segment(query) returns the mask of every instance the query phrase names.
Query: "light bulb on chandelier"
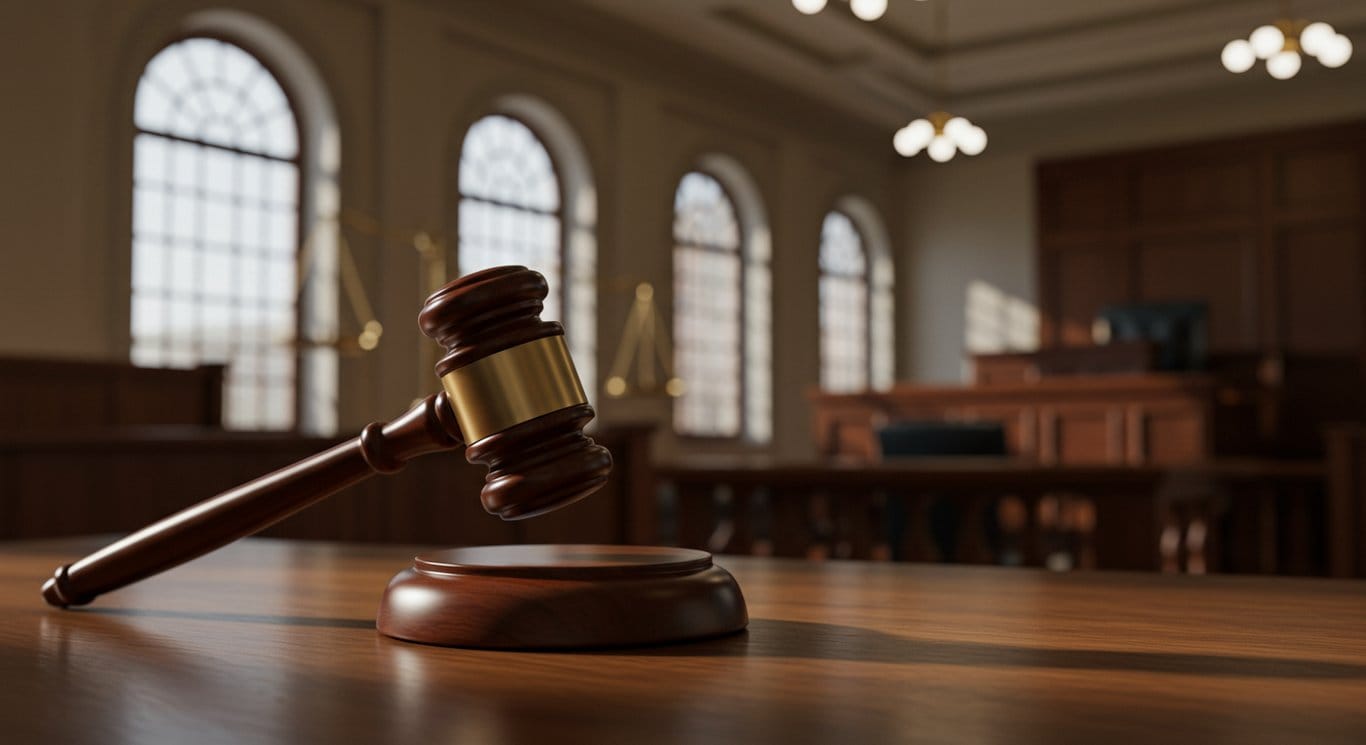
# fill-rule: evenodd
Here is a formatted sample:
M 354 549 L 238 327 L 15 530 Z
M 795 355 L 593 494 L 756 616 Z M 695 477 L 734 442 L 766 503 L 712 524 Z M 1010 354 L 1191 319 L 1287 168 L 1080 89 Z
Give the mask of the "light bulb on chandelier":
M 1316 22 L 1306 25 L 1299 35 L 1299 43 L 1304 53 L 1317 57 L 1326 49 L 1332 45 L 1337 35 L 1332 26 L 1324 22 Z
M 1336 34 L 1317 55 L 1318 61 L 1324 66 L 1330 68 L 1336 68 L 1340 67 L 1350 60 L 1353 50 L 1353 45 L 1349 38 L 1341 34 Z
M 933 161 L 942 163 L 951 160 L 958 151 L 971 157 L 983 152 L 987 144 L 987 136 L 984 130 L 964 117 L 952 115 L 946 112 L 936 111 L 923 118 L 914 120 L 896 132 L 893 138 L 894 149 L 903 157 L 913 157 L 923 150 Z
M 1249 41 L 1254 52 L 1259 59 L 1268 59 L 1282 50 L 1286 38 L 1284 32 L 1278 27 L 1271 25 L 1264 25 L 1254 30 L 1249 37 Z
M 1221 61 L 1224 67 L 1231 72 L 1240 74 L 1251 69 L 1259 59 L 1265 60 L 1267 72 L 1275 79 L 1286 80 L 1294 77 L 1302 68 L 1304 55 L 1316 58 L 1324 67 L 1333 68 L 1341 67 L 1351 58 L 1353 47 L 1348 37 L 1335 31 L 1330 24 L 1321 21 L 1310 23 L 1302 20 L 1280 19 L 1274 23 L 1257 27 L 1247 39 L 1236 39 L 1226 44 L 1221 53 Z
M 1249 41 L 1244 39 L 1236 39 L 1228 43 L 1223 50 L 1221 57 L 1222 62 L 1226 69 L 1235 73 L 1245 72 L 1253 67 L 1257 60 L 1255 52 Z
M 1295 51 L 1288 49 L 1277 53 L 1267 60 L 1266 69 L 1273 78 L 1280 80 L 1286 80 L 1295 76 L 1301 68 L 1302 64 L 1300 55 Z
M 956 147 L 953 141 L 949 139 L 946 135 L 941 134 L 935 136 L 931 141 L 926 149 L 928 155 L 933 161 L 941 163 L 946 162 L 952 159 L 956 153 Z
M 856 17 L 864 21 L 875 21 L 879 19 L 886 13 L 889 0 L 847 0 L 851 11 Z M 821 12 L 828 5 L 828 0 L 791 0 L 793 7 L 800 12 L 807 15 L 813 15 Z M 924 0 L 917 0 L 924 3 Z
M 850 0 L 850 6 L 851 10 L 855 16 L 864 21 L 874 21 L 882 17 L 887 10 L 888 0 Z

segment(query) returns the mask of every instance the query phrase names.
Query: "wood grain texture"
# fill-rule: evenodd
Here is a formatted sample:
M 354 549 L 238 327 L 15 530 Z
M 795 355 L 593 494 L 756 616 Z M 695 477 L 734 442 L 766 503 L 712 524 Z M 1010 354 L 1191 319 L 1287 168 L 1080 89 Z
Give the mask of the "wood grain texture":
M 1251 436 L 1237 426 L 1252 414 L 1254 397 L 1249 387 L 1204 374 L 1145 373 L 1141 374 L 1070 375 L 1044 376 L 1028 382 L 1001 382 L 988 385 L 957 386 L 899 383 L 884 391 L 839 394 L 811 390 L 813 432 L 818 452 L 825 455 L 852 456 L 873 460 L 881 457 L 876 431 L 890 421 L 914 420 L 1002 422 L 1006 429 L 1010 453 L 1051 465 L 1116 464 L 1166 465 L 1196 462 L 1220 455 L 1246 455 L 1243 441 Z M 1192 422 L 1200 436 L 1186 438 L 1180 443 L 1159 443 L 1151 438 L 1133 437 L 1142 431 L 1154 411 Z
M 692 644 L 596 653 L 515 653 L 423 647 L 383 638 L 372 627 L 378 596 L 391 575 L 409 561 L 414 550 L 253 540 L 243 542 L 108 597 L 102 608 L 63 612 L 43 606 L 36 589 L 52 563 L 76 557 L 95 542 L 0 545 L 0 714 L 7 741 L 80 743 L 469 742 L 721 743 L 896 742 L 1122 743 L 1127 742 L 1360 743 L 1366 736 L 1366 583 L 1350 581 L 1152 576 L 1102 573 L 1059 575 L 1027 570 L 720 558 L 745 588 L 753 622 L 741 635 Z
M 1102 305 L 1169 300 L 1205 301 L 1209 306 L 1210 340 L 1213 351 L 1361 355 L 1366 333 L 1366 251 L 1362 228 L 1366 213 L 1366 122 L 1357 121 L 1039 163 L 1037 170 L 1039 305 L 1043 346 L 1089 343 L 1090 323 Z
M 172 428 L 112 432 L 0 434 L 0 541 L 130 532 L 213 495 L 337 445 L 340 439 Z M 465 545 L 520 543 L 647 543 L 656 541 L 648 426 L 597 428 L 592 437 L 612 453 L 614 470 L 596 495 L 535 519 L 516 522 L 489 520 L 477 497 L 488 471 L 452 453 L 445 457 L 418 458 L 397 475 L 358 483 L 262 532 L 267 537 L 344 541 Z
M 102 361 L 0 357 L 0 433 L 32 434 L 156 426 L 221 427 L 222 395 L 225 366 L 208 365 L 187 369 L 142 368 L 125 361 Z
M 377 616 L 377 629 L 387 636 L 425 644 L 484 649 L 579 649 L 636 646 L 720 636 L 743 629 L 748 621 L 743 596 L 735 580 L 704 551 L 670 547 L 567 544 L 467 547 L 421 554 L 387 585 Z

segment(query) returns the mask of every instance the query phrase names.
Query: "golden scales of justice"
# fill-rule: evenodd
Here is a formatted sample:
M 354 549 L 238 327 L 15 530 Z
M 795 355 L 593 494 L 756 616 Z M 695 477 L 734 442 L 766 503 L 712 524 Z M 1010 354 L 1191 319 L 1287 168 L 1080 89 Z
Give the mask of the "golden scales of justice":
M 384 328 L 373 310 L 347 237 L 347 229 L 364 236 L 411 245 L 420 258 L 420 297 L 426 297 L 449 281 L 445 241 L 439 236 L 423 230 L 409 232 L 386 229 L 376 218 L 355 210 L 344 209 L 325 223 L 337 226 L 338 260 L 341 286 L 347 303 L 360 331 L 351 335 L 338 335 L 331 339 L 301 339 L 298 345 L 309 347 L 332 347 L 344 356 L 355 356 L 376 350 L 381 340 Z M 673 398 L 681 396 L 687 388 L 684 381 L 673 374 L 673 353 L 667 326 L 657 309 L 653 285 L 647 281 L 634 284 L 634 300 L 602 389 L 609 398 L 664 395 Z M 309 273 L 314 270 L 315 242 L 319 228 L 309 234 L 298 253 L 297 291 L 301 296 Z M 425 391 L 428 381 L 425 373 L 435 362 L 435 346 L 424 344 L 419 347 L 419 391 Z
M 309 273 L 315 269 L 315 246 L 317 233 L 324 227 L 336 226 L 340 284 L 352 315 L 360 329 L 358 333 L 347 335 L 340 334 L 330 339 L 300 339 L 297 345 L 307 347 L 331 347 L 344 356 L 356 356 L 373 351 L 379 346 L 384 330 L 373 309 L 347 237 L 347 229 L 367 237 L 411 245 L 420 258 L 419 300 L 440 289 L 448 280 L 444 241 L 438 236 L 423 230 L 408 232 L 387 229 L 374 217 L 353 209 L 344 209 L 328 218 L 305 239 L 298 253 L 297 292 L 301 298 Z M 421 398 L 429 383 L 426 373 L 436 362 L 436 348 L 423 343 L 419 348 L 419 356 L 417 390 Z
M 673 375 L 673 355 L 667 329 L 655 306 L 653 286 L 647 282 L 639 282 L 634 288 L 635 299 L 626 320 L 622 336 L 617 348 L 612 365 L 604 382 L 604 391 L 609 397 L 618 398 L 628 395 L 654 395 L 661 392 L 673 398 L 681 396 L 686 388 L 683 380 Z M 628 380 L 633 364 L 636 372 L 635 383 L 631 384 Z M 665 381 L 661 389 L 658 383 L 661 379 Z
M 350 227 L 367 236 L 391 238 L 393 234 L 384 230 L 376 219 L 351 210 L 344 210 L 338 214 L 324 218 L 304 240 L 297 254 L 296 295 L 302 297 L 307 279 L 315 268 L 315 254 L 318 234 L 323 228 L 335 226 L 337 230 L 338 257 L 340 284 L 352 314 L 361 329 L 356 335 L 339 335 L 332 339 L 300 339 L 299 346 L 316 347 L 331 347 L 347 357 L 377 349 L 383 333 L 383 326 L 378 320 L 371 305 L 343 227 Z M 429 241 L 426 233 L 402 236 L 404 240 L 410 240 L 417 246 L 419 236 Z

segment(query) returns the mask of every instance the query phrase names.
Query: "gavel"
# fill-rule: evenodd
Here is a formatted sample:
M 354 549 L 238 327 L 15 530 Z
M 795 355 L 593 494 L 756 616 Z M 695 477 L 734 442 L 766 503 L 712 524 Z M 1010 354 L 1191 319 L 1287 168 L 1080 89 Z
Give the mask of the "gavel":
M 489 467 L 480 498 L 486 510 L 506 520 L 519 520 L 552 511 L 590 495 L 604 484 L 613 465 L 610 453 L 582 432 L 594 415 L 565 344 L 562 325 L 539 319 L 548 288 L 543 275 L 521 266 L 505 266 L 470 274 L 451 282 L 429 297 L 419 315 L 420 329 L 447 350 L 435 367 L 443 388 L 391 422 L 368 424 L 358 437 L 173 514 L 55 572 L 41 590 L 48 604 L 64 607 L 87 604 L 97 597 L 184 563 L 265 528 L 371 475 L 397 473 L 412 457 L 464 447 L 467 461 Z

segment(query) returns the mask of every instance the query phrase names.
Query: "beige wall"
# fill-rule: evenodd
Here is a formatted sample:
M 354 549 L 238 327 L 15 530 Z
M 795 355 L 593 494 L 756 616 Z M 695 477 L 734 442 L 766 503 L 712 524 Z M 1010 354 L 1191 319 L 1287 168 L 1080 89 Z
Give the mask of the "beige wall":
M 287 33 L 307 53 L 329 86 L 342 133 L 341 201 L 344 207 L 378 216 L 391 230 L 448 233 L 454 228 L 454 167 L 462 132 L 501 95 L 518 92 L 539 97 L 558 109 L 575 129 L 588 154 L 598 190 L 599 281 L 613 290 L 599 301 L 599 371 L 605 371 L 625 318 L 631 281 L 652 280 L 669 298 L 671 202 L 675 182 L 705 152 L 728 153 L 748 170 L 762 194 L 774 238 L 775 451 L 799 454 L 809 448 L 805 390 L 816 382 L 816 252 L 821 216 L 840 196 L 856 192 L 890 216 L 897 164 L 881 131 L 831 113 L 669 45 L 559 3 L 413 0 L 232 0 L 221 3 L 137 0 L 71 0 L 61 3 L 0 4 L 0 47 L 6 114 L 0 121 L 0 204 L 6 236 L 0 257 L 0 354 L 126 358 L 128 321 L 132 95 L 141 67 L 196 9 L 228 6 L 256 14 Z M 417 257 L 408 244 L 351 238 L 386 334 L 379 351 L 342 364 L 342 421 L 344 428 L 397 414 L 418 394 L 420 342 L 414 318 L 421 302 Z M 663 408 L 604 401 L 599 410 L 606 421 L 656 416 Z M 895 243 L 900 222 L 887 217 Z
M 599 281 L 610 290 L 598 302 L 599 371 L 605 373 L 628 306 L 631 282 L 652 280 L 669 308 L 671 198 L 675 181 L 706 152 L 728 153 L 746 167 L 762 194 L 773 235 L 775 452 L 794 455 L 810 451 L 805 393 L 818 377 L 815 253 L 822 214 L 844 194 L 860 194 L 881 211 L 892 237 L 897 275 L 897 378 L 956 381 L 963 370 L 966 289 L 976 280 L 1023 301 L 1034 301 L 1033 168 L 1038 159 L 1366 116 L 1366 64 L 1331 71 L 1311 70 L 1288 84 L 1243 75 L 1220 89 L 1007 121 L 981 120 L 993 138 L 986 154 L 941 165 L 894 157 L 887 132 L 849 120 L 671 45 L 565 3 L 483 0 L 231 0 L 220 4 L 182 0 L 70 0 L 60 3 L 0 3 L 0 101 L 0 216 L 6 239 L 0 250 L 0 354 L 120 358 L 127 355 L 132 95 L 141 67 L 196 9 L 229 6 L 258 15 L 293 37 L 326 79 L 342 132 L 342 204 L 379 217 L 392 231 L 454 231 L 454 166 L 463 129 L 506 93 L 524 93 L 543 99 L 564 114 L 586 149 L 598 194 Z M 421 338 L 413 321 L 421 299 L 417 257 L 407 244 L 351 238 L 386 332 L 381 350 L 342 364 L 342 424 L 347 428 L 401 411 L 427 379 L 418 361 Z M 666 404 L 605 401 L 598 408 L 606 421 L 666 418 Z M 665 451 L 718 447 L 664 437 Z
M 902 175 L 905 203 L 900 213 L 903 241 L 897 267 L 900 290 L 898 323 L 904 343 L 900 376 L 943 383 L 961 380 L 964 370 L 967 292 L 972 281 L 987 282 L 1007 296 L 1035 303 L 1035 246 L 1034 165 L 1041 159 L 1199 140 L 1366 116 L 1366 65 L 1353 63 L 1334 71 L 1310 68 L 1293 81 L 1277 82 L 1259 72 L 1237 77 L 1228 74 L 1227 82 L 1216 89 L 1006 121 L 981 120 L 991 137 L 988 149 L 976 158 L 958 158 L 941 166 L 921 158 L 909 163 Z

